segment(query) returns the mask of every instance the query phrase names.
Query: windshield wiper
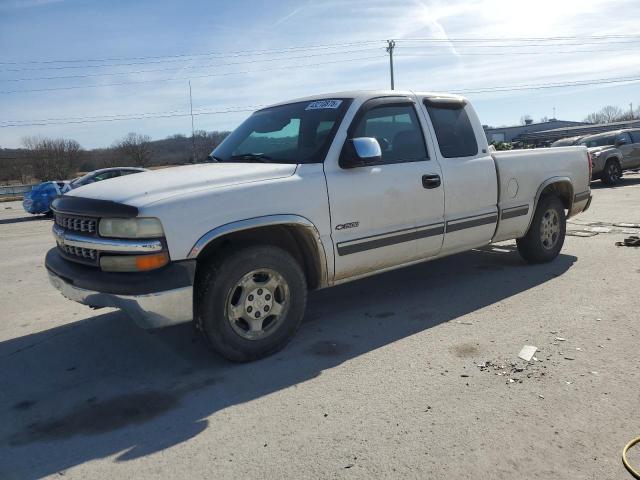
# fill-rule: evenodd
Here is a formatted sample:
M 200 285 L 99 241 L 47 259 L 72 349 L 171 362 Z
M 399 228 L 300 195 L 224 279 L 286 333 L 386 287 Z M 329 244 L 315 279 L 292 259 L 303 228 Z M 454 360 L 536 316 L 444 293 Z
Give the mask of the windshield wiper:
M 207 157 L 208 160 L 212 162 L 222 162 L 225 161 L 221 158 L 212 154 L 209 154 Z
M 269 163 L 273 161 L 273 158 L 267 155 L 259 153 L 244 153 L 246 154 L 235 155 L 231 156 L 229 160 L 234 161 L 243 161 L 257 163 Z

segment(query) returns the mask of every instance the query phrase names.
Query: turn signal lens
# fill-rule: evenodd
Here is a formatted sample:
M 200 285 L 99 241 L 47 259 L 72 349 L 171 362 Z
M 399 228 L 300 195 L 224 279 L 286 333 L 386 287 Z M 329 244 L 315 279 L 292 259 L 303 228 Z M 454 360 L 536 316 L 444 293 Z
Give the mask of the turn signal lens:
M 169 257 L 167 251 L 155 254 L 134 256 L 135 255 L 125 256 L 103 256 L 100 260 L 100 265 L 103 271 L 118 272 L 139 272 L 152 270 L 160 268 L 166 265 L 169 261 Z

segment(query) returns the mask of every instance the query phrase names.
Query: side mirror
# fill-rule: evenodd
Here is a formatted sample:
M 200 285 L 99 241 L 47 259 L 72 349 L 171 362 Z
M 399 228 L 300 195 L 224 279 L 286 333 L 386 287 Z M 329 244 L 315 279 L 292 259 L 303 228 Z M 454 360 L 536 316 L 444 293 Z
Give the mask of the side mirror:
M 382 159 L 382 151 L 377 139 L 370 137 L 357 137 L 359 138 L 348 139 L 342 152 L 339 161 L 340 167 L 344 169 L 359 167 L 378 162 Z
M 617 147 L 624 145 L 627 143 L 624 139 L 619 139 L 615 141 L 614 145 Z

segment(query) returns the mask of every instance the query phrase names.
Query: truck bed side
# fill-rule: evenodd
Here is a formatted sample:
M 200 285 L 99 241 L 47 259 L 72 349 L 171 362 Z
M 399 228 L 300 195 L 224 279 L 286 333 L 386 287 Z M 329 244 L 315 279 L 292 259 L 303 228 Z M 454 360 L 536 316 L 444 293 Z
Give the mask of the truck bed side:
M 570 217 L 583 210 L 588 200 L 589 184 L 589 167 L 586 147 L 560 147 L 551 149 L 523 150 L 494 152 L 493 156 L 498 174 L 499 196 L 498 194 L 499 222 L 492 241 L 498 241 L 522 237 L 528 229 L 538 199 L 544 188 L 553 183 L 560 182 L 568 192 L 566 199 Z

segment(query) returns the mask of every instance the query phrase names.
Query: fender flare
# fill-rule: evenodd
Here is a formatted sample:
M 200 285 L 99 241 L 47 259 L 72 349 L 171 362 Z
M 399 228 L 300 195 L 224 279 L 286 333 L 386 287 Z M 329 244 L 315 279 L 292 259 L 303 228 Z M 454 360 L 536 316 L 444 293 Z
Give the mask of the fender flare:
M 564 183 L 569 185 L 570 189 L 570 195 L 569 206 L 568 211 L 571 212 L 574 202 L 575 194 L 574 190 L 573 185 L 569 177 L 552 177 L 542 182 L 538 188 L 535 196 L 533 206 L 532 213 L 527 230 L 528 231 L 531 226 L 539 201 L 543 191 L 550 185 L 558 183 Z
M 223 236 L 233 233 L 256 228 L 271 226 L 288 226 L 302 227 L 313 240 L 317 256 L 314 260 L 317 266 L 320 277 L 319 280 L 319 289 L 329 285 L 329 277 L 327 252 L 323 243 L 319 232 L 315 224 L 305 217 L 299 215 L 289 214 L 277 214 L 250 218 L 232 222 L 219 226 L 207 232 L 198 239 L 191 249 L 187 257 L 189 259 L 196 259 L 201 252 L 213 241 Z

